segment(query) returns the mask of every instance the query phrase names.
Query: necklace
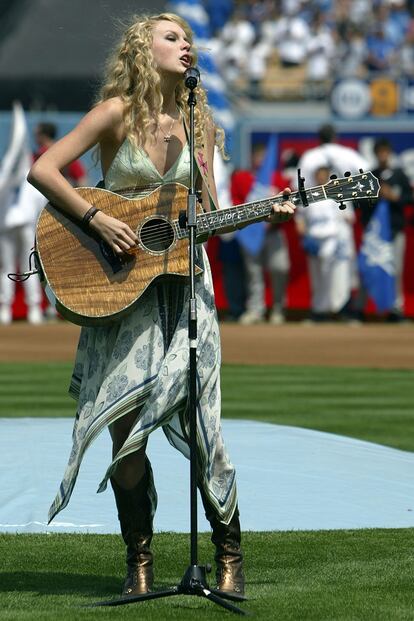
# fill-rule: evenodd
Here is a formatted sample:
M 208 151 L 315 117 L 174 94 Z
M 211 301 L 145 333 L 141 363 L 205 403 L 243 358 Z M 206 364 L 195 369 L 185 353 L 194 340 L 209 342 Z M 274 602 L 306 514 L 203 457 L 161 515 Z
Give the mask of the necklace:
M 158 123 L 158 128 L 160 129 L 164 136 L 163 141 L 167 143 L 169 143 L 171 140 L 171 135 L 172 129 L 177 119 L 175 119 L 173 118 L 171 125 L 167 133 L 165 132 L 160 123 Z

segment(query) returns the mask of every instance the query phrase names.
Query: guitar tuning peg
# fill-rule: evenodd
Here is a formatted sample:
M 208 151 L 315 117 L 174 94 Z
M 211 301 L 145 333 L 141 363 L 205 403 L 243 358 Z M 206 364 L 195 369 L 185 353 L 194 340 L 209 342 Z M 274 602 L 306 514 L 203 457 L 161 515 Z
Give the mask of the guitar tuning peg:
M 305 185 L 304 187 L 305 178 L 301 176 L 301 170 L 299 169 L 297 170 L 298 190 L 303 207 L 308 207 L 309 203 L 306 192 Z
M 359 168 L 359 173 L 363 174 L 362 173 L 365 171 L 361 168 Z
M 337 179 L 337 175 L 336 174 L 332 174 L 331 176 L 330 174 L 330 179 L 333 180 Z
M 344 174 L 345 177 L 347 177 L 351 176 L 351 172 L 350 171 L 346 171 Z
M 339 203 L 338 208 L 341 210 L 345 210 L 347 206 L 346 205 L 344 202 L 340 202 L 342 203 Z

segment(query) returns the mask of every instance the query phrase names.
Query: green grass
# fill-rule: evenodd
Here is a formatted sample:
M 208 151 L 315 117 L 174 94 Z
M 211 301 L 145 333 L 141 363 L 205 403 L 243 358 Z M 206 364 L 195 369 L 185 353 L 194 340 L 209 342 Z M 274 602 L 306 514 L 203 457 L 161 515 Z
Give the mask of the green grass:
M 270 533 L 245 533 L 244 540 L 248 602 L 240 605 L 259 619 L 332 621 L 337 620 L 412 620 L 414 616 L 414 591 L 412 585 L 414 570 L 414 531 L 407 529 Z M 0 535 L 0 546 L 2 571 L 0 585 L 0 619 L 22 621 L 109 619 L 170 619 L 174 620 L 231 618 L 230 614 L 207 600 L 195 597 L 181 596 L 116 608 L 81 608 L 95 601 L 114 597 L 119 591 L 123 576 L 123 552 L 120 537 L 109 535 L 54 535 Z M 172 586 L 180 580 L 188 564 L 188 535 L 164 533 L 155 537 L 154 546 L 157 589 Z M 200 537 L 199 553 L 200 563 L 212 562 L 212 547 L 206 534 Z
M 222 375 L 223 416 L 240 419 L 259 420 L 270 423 L 298 426 L 350 436 L 407 450 L 414 451 L 414 371 L 358 368 L 346 368 L 224 365 Z M 72 365 L 68 363 L 41 364 L 1 363 L 0 368 L 0 416 L 38 416 L 42 417 L 73 416 L 75 404 L 67 394 Z
M 67 393 L 73 365 L 69 363 L 58 363 L 0 363 L 0 417 L 73 417 L 75 406 L 73 399 L 69 397 Z
M 394 621 L 414 619 L 414 529 L 376 529 L 351 531 L 244 533 L 248 603 L 241 605 L 258 619 L 333 621 Z M 414 418 L 412 414 L 414 391 L 414 371 L 268 366 L 224 366 L 222 376 L 223 416 L 306 427 L 355 437 L 414 451 Z M 116 608 L 84 608 L 91 602 L 111 598 L 119 592 L 124 570 L 123 549 L 120 537 L 109 535 L 0 535 L 0 621 L 34 621 L 106 619 L 208 619 L 231 618 L 231 614 L 204 599 L 182 596 Z M 74 417 L 74 401 L 66 395 L 72 364 L 12 364 L 0 363 L 0 416 Z M 160 588 L 177 584 L 188 565 L 189 535 L 162 533 L 155 536 L 156 582 Z M 199 563 L 212 562 L 212 548 L 207 534 L 199 537 Z
M 238 366 L 232 365 L 223 367 L 222 392 L 223 415 L 227 417 L 260 420 L 265 422 L 304 427 L 357 438 L 411 451 L 414 451 L 414 371 L 381 369 L 320 367 L 254 366 Z

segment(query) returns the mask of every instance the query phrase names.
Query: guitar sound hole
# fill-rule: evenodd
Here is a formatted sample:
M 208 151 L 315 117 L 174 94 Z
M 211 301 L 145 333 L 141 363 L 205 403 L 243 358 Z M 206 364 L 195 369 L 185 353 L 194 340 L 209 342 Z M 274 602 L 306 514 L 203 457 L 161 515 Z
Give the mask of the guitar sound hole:
M 143 224 L 140 231 L 140 237 L 142 245 L 148 250 L 152 252 L 162 252 L 167 250 L 174 243 L 174 233 L 172 225 L 167 221 L 161 218 L 152 218 Z

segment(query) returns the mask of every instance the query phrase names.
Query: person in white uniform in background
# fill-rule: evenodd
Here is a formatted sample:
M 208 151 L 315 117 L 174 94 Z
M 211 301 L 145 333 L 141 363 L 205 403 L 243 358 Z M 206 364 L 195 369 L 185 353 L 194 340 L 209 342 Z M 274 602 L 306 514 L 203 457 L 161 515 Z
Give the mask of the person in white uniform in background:
M 32 163 L 32 157 L 28 142 L 28 133 L 23 110 L 20 104 L 16 103 L 13 109 L 13 118 L 11 136 L 11 140 L 0 166 L 0 324 L 5 325 L 12 323 L 12 309 L 15 293 L 15 283 L 7 277 L 9 273 L 15 273 L 17 269 L 21 271 L 27 271 L 29 267 L 29 257 L 34 246 L 35 224 L 38 214 L 47 201 L 43 195 L 27 182 L 26 177 Z M 30 324 L 40 324 L 44 320 L 41 306 L 42 298 L 42 293 L 38 278 L 32 277 L 24 281 L 25 301 L 28 307 L 27 318 Z
M 321 126 L 318 131 L 320 145 L 305 152 L 301 157 L 298 164 L 306 189 L 321 184 L 320 179 L 323 178 L 329 182 L 329 176 L 334 174 L 338 177 L 343 177 L 345 172 L 356 173 L 362 170 L 369 170 L 369 165 L 366 159 L 356 150 L 337 143 L 337 136 L 334 126 L 328 123 Z M 352 264 L 352 288 L 358 288 L 358 281 L 355 250 L 348 248 L 347 255 L 351 252 L 352 258 L 348 259 Z M 352 212 L 352 220 L 354 215 L 351 203 L 347 203 L 347 208 L 342 215 L 346 222 Z M 316 308 L 313 308 L 314 318 L 318 319 L 318 313 L 326 313 L 320 309 L 325 308 L 325 304 L 321 306 L 317 303 Z M 344 309 L 344 317 L 353 318 L 350 310 Z M 318 211 L 325 211 L 329 207 L 318 204 Z M 337 313 L 341 310 L 335 304 L 335 309 L 331 308 L 329 312 Z M 312 287 L 316 286 L 316 273 L 312 279 Z M 318 172 L 322 168 L 328 171 L 328 175 Z M 345 300 L 344 304 L 350 303 L 350 295 L 348 300 Z M 338 207 L 328 209 L 338 211 Z M 352 243 L 354 248 L 354 239 Z
M 355 249 L 353 233 L 354 211 L 352 205 L 348 205 L 346 210 L 340 210 L 337 203 L 332 200 L 326 200 L 314 203 L 301 210 L 296 217 L 296 223 L 298 231 L 302 238 L 302 244 L 308 256 L 311 285 L 311 311 L 310 318 L 314 321 L 325 321 L 338 316 L 350 299 L 352 288 L 356 285 L 355 258 Z M 314 173 L 316 184 L 321 185 L 327 183 L 329 176 L 329 167 L 321 167 Z
M 368 170 L 368 163 L 365 159 L 358 151 L 340 144 L 336 143 L 336 133 L 334 127 L 330 124 L 326 124 L 320 127 L 318 133 L 320 145 L 305 152 L 300 159 L 298 165 L 305 180 L 305 187 L 308 188 L 317 185 L 315 174 L 319 168 L 325 166 L 329 168 L 331 174 L 335 174 L 339 177 L 343 177 L 345 172 L 357 173 L 360 169 L 364 170 Z

